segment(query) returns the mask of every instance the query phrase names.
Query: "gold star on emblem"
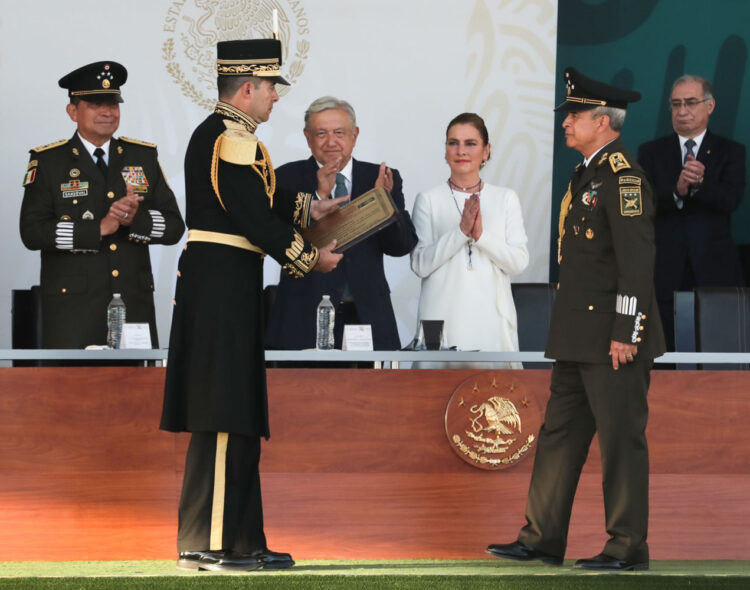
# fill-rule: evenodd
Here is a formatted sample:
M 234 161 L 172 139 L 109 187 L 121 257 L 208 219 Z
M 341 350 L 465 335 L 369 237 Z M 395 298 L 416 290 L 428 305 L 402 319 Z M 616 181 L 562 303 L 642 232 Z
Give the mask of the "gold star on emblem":
M 496 388 L 498 387 L 497 383 L 496 378 L 493 377 L 492 384 L 491 382 L 491 387 Z
M 515 391 L 515 386 L 511 384 L 508 389 L 509 392 L 511 392 Z
M 525 408 L 529 407 L 528 406 L 528 401 L 526 397 L 524 395 L 524 397 L 521 401 L 521 405 Z
M 476 382 L 473 388 L 472 392 L 475 393 L 479 392 L 480 390 Z
M 458 405 L 460 406 L 458 407 L 463 407 L 465 405 L 465 401 L 463 397 L 462 397 Z

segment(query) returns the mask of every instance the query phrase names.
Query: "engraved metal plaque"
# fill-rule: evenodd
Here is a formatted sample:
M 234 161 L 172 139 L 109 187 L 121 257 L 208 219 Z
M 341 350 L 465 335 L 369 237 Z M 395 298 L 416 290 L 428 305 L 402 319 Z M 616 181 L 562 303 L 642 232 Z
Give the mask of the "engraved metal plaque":
M 316 222 L 310 227 L 302 231 L 303 236 L 319 248 L 326 246 L 334 239 L 338 240 L 336 252 L 340 253 L 396 221 L 398 211 L 388 191 L 381 187 L 373 189 L 354 199 Z

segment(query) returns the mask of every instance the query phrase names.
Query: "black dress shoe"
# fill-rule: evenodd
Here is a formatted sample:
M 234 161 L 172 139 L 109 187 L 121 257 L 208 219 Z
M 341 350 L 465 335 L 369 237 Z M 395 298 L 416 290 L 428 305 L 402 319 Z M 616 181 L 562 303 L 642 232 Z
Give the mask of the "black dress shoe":
M 290 554 L 271 551 L 267 549 L 253 551 L 249 555 L 261 562 L 263 569 L 286 569 L 292 567 L 295 563 Z
M 177 569 L 192 570 L 194 571 L 199 569 L 199 561 L 208 551 L 190 551 L 188 552 L 180 552 L 177 561 Z
M 486 551 L 496 557 L 505 558 L 521 561 L 526 561 L 539 560 L 548 565 L 558 566 L 562 564 L 563 558 L 537 550 L 518 541 L 508 544 L 494 544 L 487 547 Z
M 242 554 L 229 551 L 212 551 L 204 553 L 198 562 L 198 570 L 221 571 L 252 571 L 260 569 L 263 565 L 259 559 L 246 554 Z
M 649 561 L 637 563 L 618 559 L 602 553 L 592 558 L 584 559 L 580 559 L 575 562 L 574 567 L 588 570 L 611 571 L 641 571 L 649 569 Z

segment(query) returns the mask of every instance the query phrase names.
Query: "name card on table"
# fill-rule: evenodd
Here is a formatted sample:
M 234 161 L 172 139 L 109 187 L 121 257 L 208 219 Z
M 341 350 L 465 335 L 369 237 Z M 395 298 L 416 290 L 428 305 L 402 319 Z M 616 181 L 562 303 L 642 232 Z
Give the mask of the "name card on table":
M 150 333 L 150 327 L 148 323 L 124 323 L 122 332 L 120 346 L 121 349 L 152 349 Z
M 352 325 L 348 324 L 344 326 L 344 330 L 342 346 L 342 350 L 347 351 L 374 351 L 373 344 L 371 325 Z

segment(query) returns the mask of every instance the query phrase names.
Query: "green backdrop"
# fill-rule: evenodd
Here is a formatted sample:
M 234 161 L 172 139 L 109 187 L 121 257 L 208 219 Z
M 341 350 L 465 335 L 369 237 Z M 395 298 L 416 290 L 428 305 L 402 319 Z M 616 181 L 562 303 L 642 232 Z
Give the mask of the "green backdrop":
M 748 145 L 750 141 L 750 116 L 747 108 L 750 97 L 750 80 L 747 75 L 748 43 L 750 36 L 750 0 L 559 0 L 556 78 L 556 104 L 564 100 L 566 93 L 563 74 L 566 67 L 573 66 L 587 76 L 641 92 L 644 98 L 629 107 L 623 134 L 624 141 L 634 155 L 641 143 L 673 132 L 668 101 L 672 81 L 684 73 L 700 75 L 710 80 L 715 88 L 716 108 L 708 123 L 712 131 Z M 557 281 L 556 243 L 559 206 L 574 166 L 583 159 L 580 154 L 566 147 L 561 125 L 563 118 L 559 113 L 555 118 L 555 127 L 550 257 L 550 281 Z M 732 230 L 736 244 L 750 244 L 750 200 L 746 186 L 744 200 L 732 218 Z

